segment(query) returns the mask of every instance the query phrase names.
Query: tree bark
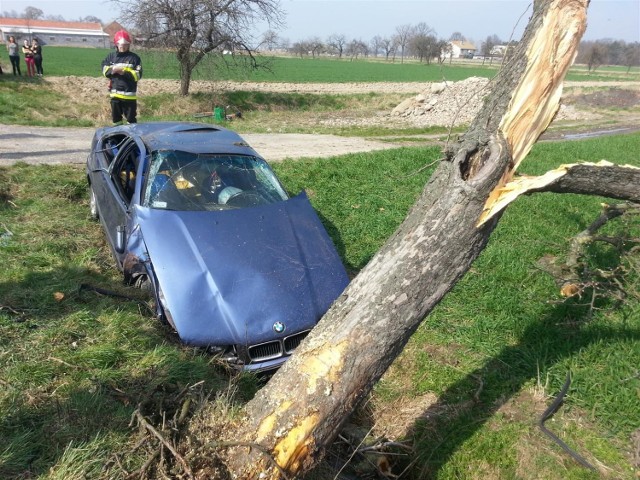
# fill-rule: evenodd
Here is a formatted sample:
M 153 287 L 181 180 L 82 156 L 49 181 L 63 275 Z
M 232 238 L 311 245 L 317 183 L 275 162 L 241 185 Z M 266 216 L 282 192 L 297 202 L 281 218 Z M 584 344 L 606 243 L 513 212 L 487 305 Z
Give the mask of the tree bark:
M 284 478 L 281 469 L 291 478 L 304 473 L 317 463 L 352 411 L 362 401 L 400 352 L 423 319 L 467 271 L 484 248 L 500 217 L 503 208 L 492 210 L 492 206 L 514 176 L 516 168 L 551 121 L 559 106 L 563 79 L 572 62 L 586 23 L 587 0 L 543 0 L 535 2 L 534 12 L 516 53 L 502 69 L 482 109 L 464 136 L 450 149 L 401 226 L 353 281 L 291 358 L 245 408 L 242 420 L 226 440 L 257 444 L 261 448 L 237 447 L 226 451 L 226 463 L 234 478 Z M 564 175 L 564 182 L 543 187 L 563 191 L 584 189 L 586 193 L 599 189 L 604 194 L 604 178 L 594 185 L 589 181 L 592 170 L 584 170 L 585 179 L 572 185 L 569 181 L 576 175 Z M 631 196 L 638 197 L 637 187 L 630 186 Z

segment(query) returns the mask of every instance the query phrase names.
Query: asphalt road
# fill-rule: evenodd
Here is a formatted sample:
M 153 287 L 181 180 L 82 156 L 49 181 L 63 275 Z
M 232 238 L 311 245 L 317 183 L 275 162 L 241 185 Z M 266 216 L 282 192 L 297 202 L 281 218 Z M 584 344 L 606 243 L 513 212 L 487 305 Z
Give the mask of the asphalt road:
M 0 166 L 6 166 L 21 162 L 32 164 L 85 164 L 95 128 L 74 128 L 40 127 L 9 125 L 0 125 Z M 393 144 L 374 141 L 358 138 L 348 138 L 330 135 L 292 134 L 242 134 L 244 139 L 269 162 L 281 161 L 286 158 L 325 157 L 351 153 L 393 148 Z

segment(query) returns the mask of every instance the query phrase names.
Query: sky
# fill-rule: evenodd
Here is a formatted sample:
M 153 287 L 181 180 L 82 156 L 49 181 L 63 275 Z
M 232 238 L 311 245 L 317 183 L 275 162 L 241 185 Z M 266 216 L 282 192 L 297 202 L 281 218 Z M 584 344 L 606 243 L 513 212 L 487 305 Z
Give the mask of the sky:
M 434 30 L 439 38 L 447 39 L 455 32 L 459 32 L 479 46 L 489 35 L 496 35 L 503 40 L 519 39 L 531 13 L 531 0 L 280 0 L 280 4 L 286 15 L 286 25 L 278 31 L 278 35 L 292 42 L 317 37 L 323 40 L 333 34 L 343 34 L 348 39 L 360 39 L 367 42 L 377 35 L 383 37 L 392 36 L 398 26 L 425 23 Z M 629 42 L 640 41 L 640 0 L 591 0 L 588 12 L 588 25 L 583 40 L 614 39 Z M 28 5 L 41 9 L 45 15 L 60 15 L 68 20 L 76 20 L 81 17 L 94 16 L 105 22 L 120 20 L 116 5 L 108 0 L 0 0 L 0 13 L 22 13 Z M 264 25 L 258 29 L 264 32 L 268 27 Z

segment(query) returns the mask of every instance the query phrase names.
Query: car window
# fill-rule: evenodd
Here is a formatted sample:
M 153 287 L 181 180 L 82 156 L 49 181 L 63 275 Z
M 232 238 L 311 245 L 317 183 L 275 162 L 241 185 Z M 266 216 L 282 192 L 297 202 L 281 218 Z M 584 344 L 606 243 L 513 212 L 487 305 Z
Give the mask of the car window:
M 128 138 L 126 135 L 120 134 L 116 134 L 104 138 L 101 145 L 99 150 L 104 156 L 105 162 L 108 167 L 117 155 L 121 148 Z
M 152 208 L 176 210 L 216 210 L 248 207 L 273 203 L 288 199 L 287 195 L 273 172 L 266 162 L 258 157 L 241 155 L 197 154 L 179 151 L 164 150 L 152 152 L 143 204 Z
M 140 160 L 140 150 L 135 142 L 132 141 L 123 143 L 115 158 L 111 172 L 111 179 L 123 200 L 128 204 L 132 199 L 135 188 L 135 182 Z

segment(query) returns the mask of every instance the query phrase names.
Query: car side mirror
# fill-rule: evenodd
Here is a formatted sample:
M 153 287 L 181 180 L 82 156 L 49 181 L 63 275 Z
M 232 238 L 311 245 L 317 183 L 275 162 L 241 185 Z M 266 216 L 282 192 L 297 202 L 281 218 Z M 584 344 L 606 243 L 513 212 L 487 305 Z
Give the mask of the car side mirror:
M 125 243 L 126 239 L 125 230 L 125 226 L 121 225 L 117 225 L 116 230 L 115 249 L 117 253 L 123 253 L 125 249 Z

